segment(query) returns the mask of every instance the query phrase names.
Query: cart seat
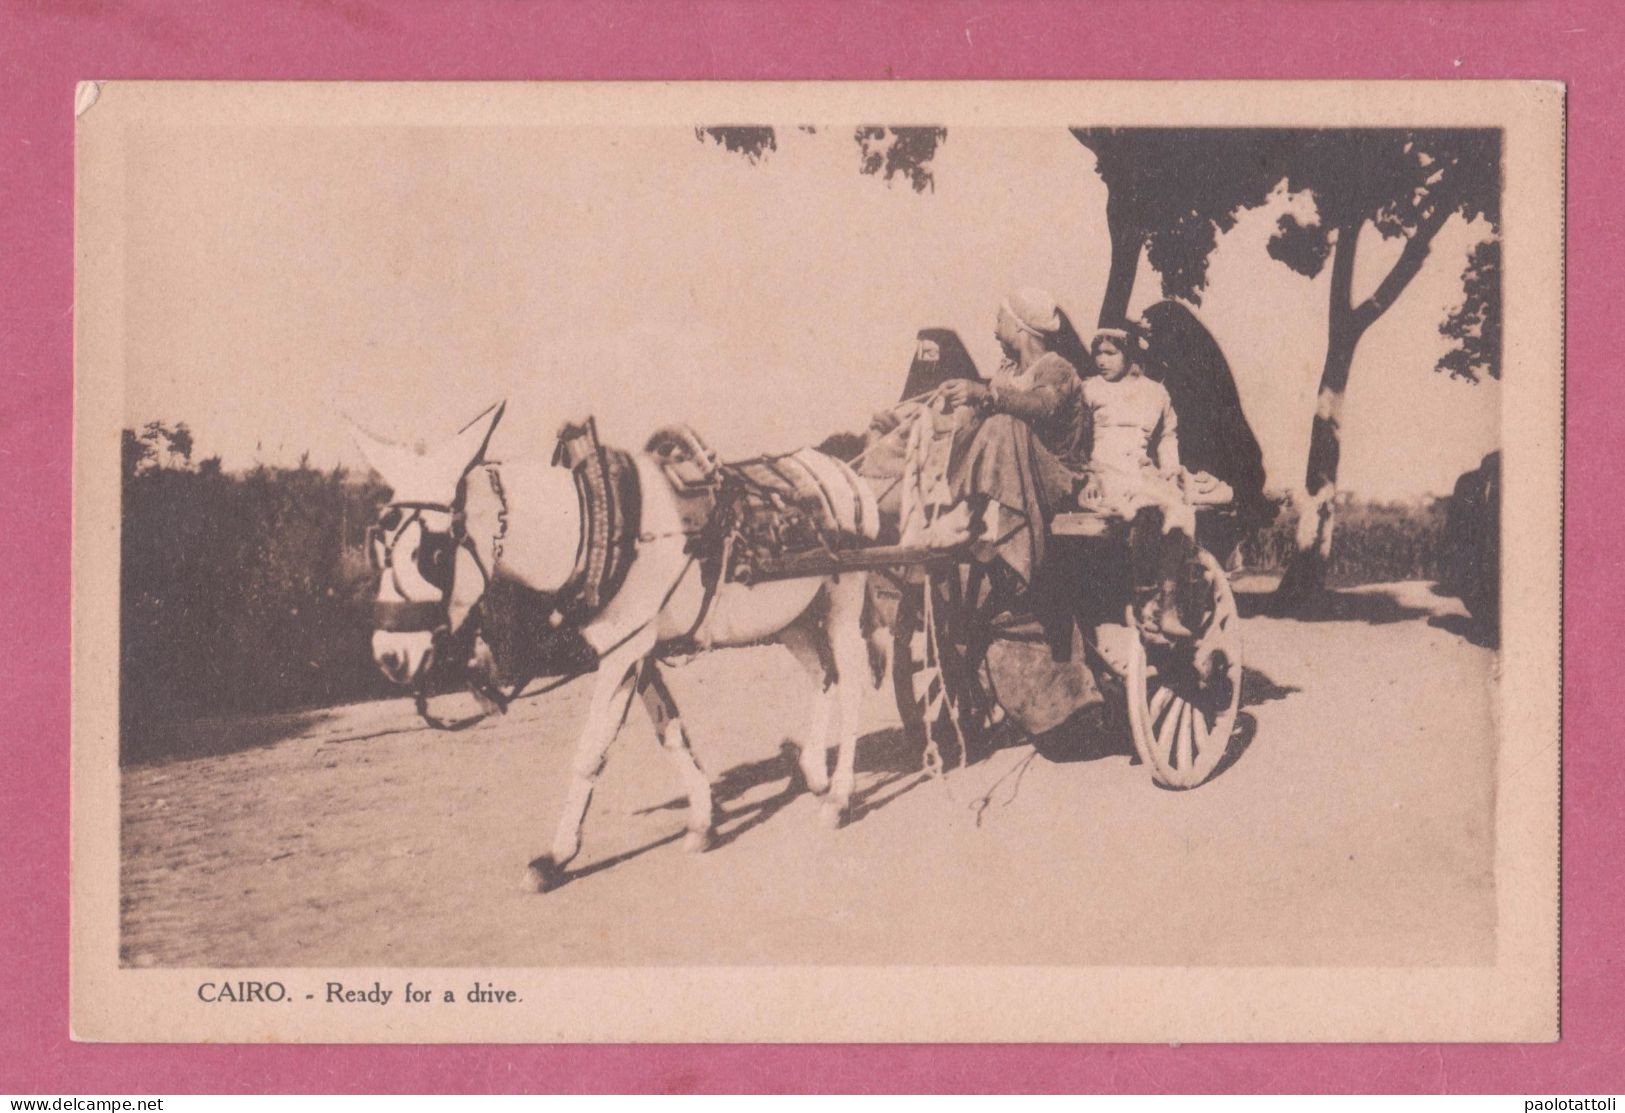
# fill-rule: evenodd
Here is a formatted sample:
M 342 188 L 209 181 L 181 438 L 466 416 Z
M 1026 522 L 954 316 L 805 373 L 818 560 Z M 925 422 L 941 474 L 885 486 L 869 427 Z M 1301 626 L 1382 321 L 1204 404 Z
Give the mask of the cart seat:
M 1053 516 L 1050 525 L 1050 533 L 1055 536 L 1094 538 L 1121 538 L 1127 536 L 1129 523 L 1122 518 L 1091 512 L 1063 512 Z
M 1118 516 L 1088 511 L 1072 511 L 1054 514 L 1050 522 L 1050 535 L 1055 536 L 1122 540 L 1128 538 L 1130 522 Z M 1199 534 L 1216 522 L 1234 520 L 1236 513 L 1233 503 L 1227 502 L 1216 504 L 1199 504 L 1195 506 Z

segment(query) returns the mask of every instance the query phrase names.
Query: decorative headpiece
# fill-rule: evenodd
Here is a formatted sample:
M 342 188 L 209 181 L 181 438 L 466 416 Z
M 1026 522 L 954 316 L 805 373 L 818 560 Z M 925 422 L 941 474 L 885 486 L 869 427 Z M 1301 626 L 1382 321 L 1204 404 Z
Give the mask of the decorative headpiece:
M 1089 346 L 1091 354 L 1096 354 L 1100 342 L 1111 341 L 1128 355 L 1137 358 L 1144 354 L 1147 348 L 1147 340 L 1145 330 L 1136 322 L 1129 322 L 1126 327 L 1114 328 L 1102 328 L 1096 331 L 1092 337 Z

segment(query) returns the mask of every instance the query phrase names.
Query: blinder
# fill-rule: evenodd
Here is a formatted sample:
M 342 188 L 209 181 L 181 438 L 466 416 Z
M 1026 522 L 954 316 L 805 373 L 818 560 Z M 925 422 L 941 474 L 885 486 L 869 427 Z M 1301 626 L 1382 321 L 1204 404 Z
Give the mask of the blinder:
M 433 632 L 447 626 L 447 609 L 442 601 L 423 602 L 378 600 L 373 603 L 373 625 L 376 630 L 391 632 Z
M 403 534 L 415 522 L 420 526 L 418 547 L 414 562 L 421 579 L 441 592 L 441 598 L 432 601 L 378 600 L 373 603 L 373 624 L 376 631 L 448 633 L 450 602 L 458 550 L 468 547 L 484 574 L 484 566 L 468 541 L 462 505 L 464 489 L 460 484 L 454 504 L 419 502 L 396 502 L 385 505 L 375 523 L 367 528 L 366 541 L 369 563 L 375 573 L 393 572 L 394 552 Z M 429 530 L 422 517 L 424 511 L 442 512 L 451 516 L 451 529 L 444 531 Z

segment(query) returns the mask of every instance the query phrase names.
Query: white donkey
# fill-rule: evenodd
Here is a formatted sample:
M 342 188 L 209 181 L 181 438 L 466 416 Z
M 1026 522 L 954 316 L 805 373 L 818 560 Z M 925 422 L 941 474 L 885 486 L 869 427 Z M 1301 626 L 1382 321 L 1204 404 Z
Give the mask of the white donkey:
M 531 863 L 528 881 L 545 892 L 566 880 L 566 866 L 579 852 L 582 823 L 609 747 L 623 724 L 634 694 L 641 697 L 662 746 L 675 764 L 689 800 L 685 848 L 696 852 L 709 847 L 714 816 L 710 781 L 693 756 L 675 704 L 656 663 L 657 649 L 677 638 L 702 649 L 777 640 L 804 666 L 818 687 L 810 727 L 799 743 L 801 772 L 811 792 L 824 797 L 820 819 L 831 828 L 843 823 L 854 787 L 854 751 L 870 658 L 862 627 L 867 578 L 861 571 L 826 577 L 716 586 L 709 604 L 700 566 L 688 551 L 675 496 L 657 460 L 640 454 L 635 461 L 641 488 L 641 525 L 634 556 L 618 589 L 578 631 L 599 657 L 589 711 L 571 767 L 571 780 L 550 853 Z M 484 453 L 504 407 L 498 407 L 437 448 L 415 451 L 354 430 L 360 449 L 394 492 L 369 540 L 381 572 L 372 654 L 387 678 L 413 686 L 432 664 L 437 631 L 458 633 L 493 578 L 509 578 L 535 591 L 558 593 L 572 576 L 586 528 L 572 472 L 542 461 L 487 462 Z M 796 455 L 836 497 L 830 500 L 842 531 L 872 539 L 879 519 L 872 491 L 844 463 L 808 449 Z M 832 735 L 838 736 L 838 754 L 832 779 L 827 758 Z

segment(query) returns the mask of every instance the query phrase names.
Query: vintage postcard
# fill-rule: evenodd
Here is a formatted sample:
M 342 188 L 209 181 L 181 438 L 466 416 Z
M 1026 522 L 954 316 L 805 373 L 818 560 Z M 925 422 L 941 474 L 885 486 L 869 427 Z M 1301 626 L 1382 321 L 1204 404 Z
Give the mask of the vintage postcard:
M 1557 1037 L 1564 89 L 1555 83 L 274 84 L 85 82 L 76 97 L 72 1023 L 77 1039 L 104 1041 L 1547 1041 Z

